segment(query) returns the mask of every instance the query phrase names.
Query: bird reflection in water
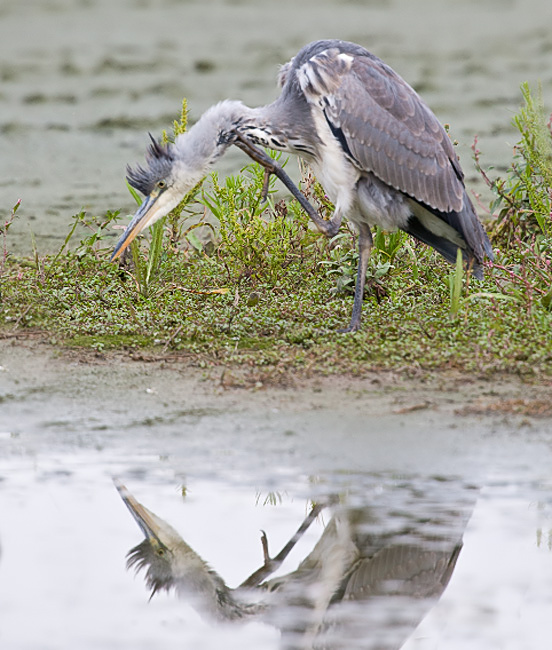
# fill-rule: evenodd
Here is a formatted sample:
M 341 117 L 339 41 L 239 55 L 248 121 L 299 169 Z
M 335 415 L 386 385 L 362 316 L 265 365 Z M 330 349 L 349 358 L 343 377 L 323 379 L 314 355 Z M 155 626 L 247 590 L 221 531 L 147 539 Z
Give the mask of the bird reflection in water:
M 173 589 L 204 617 L 219 621 L 246 621 L 256 618 L 279 628 L 282 634 L 281 647 L 289 650 L 312 648 L 357 648 L 391 650 L 400 648 L 441 595 L 449 582 L 461 550 L 463 531 L 475 502 L 475 488 L 454 482 L 448 484 L 440 479 L 431 488 L 439 490 L 443 484 L 449 489 L 432 517 L 430 513 L 434 504 L 424 491 L 406 485 L 403 501 L 397 500 L 397 490 L 387 505 L 387 524 L 382 522 L 382 513 L 372 506 L 344 506 L 333 499 L 315 505 L 290 540 L 274 558 L 269 557 L 267 539 L 263 532 L 264 564 L 236 588 L 230 588 L 216 571 L 192 549 L 172 527 L 137 501 L 122 483 L 115 481 L 119 493 L 145 536 L 140 544 L 129 551 L 127 566 L 146 571 L 146 583 L 153 595 L 159 591 Z M 331 516 L 315 546 L 294 571 L 282 576 L 269 578 L 279 567 L 307 529 L 325 507 L 331 511 Z

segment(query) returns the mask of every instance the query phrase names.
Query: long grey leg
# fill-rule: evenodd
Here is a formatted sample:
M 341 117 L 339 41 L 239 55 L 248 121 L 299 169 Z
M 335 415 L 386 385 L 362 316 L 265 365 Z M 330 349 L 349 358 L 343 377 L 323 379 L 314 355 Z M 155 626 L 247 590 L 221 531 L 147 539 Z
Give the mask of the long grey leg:
M 373 241 L 371 231 L 368 225 L 362 223 L 358 224 L 359 234 L 359 240 L 358 244 L 359 252 L 359 256 L 352 314 L 350 323 L 348 327 L 338 331 L 344 333 L 357 331 L 360 326 L 366 276 L 367 268 Z
M 255 588 L 267 577 L 277 570 L 306 531 L 326 506 L 326 503 L 318 503 L 313 505 L 311 510 L 290 540 L 274 558 L 270 558 L 268 551 L 268 543 L 266 533 L 262 530 L 262 540 L 264 560 L 264 565 L 257 570 L 239 585 L 239 588 Z
M 280 179 L 296 199 L 315 224 L 319 230 L 329 238 L 333 237 L 338 233 L 341 223 L 341 214 L 336 214 L 328 221 L 321 218 L 315 209 L 298 189 L 290 178 L 280 165 L 263 151 L 249 142 L 244 136 L 239 133 L 234 133 L 235 138 L 233 144 L 249 155 L 254 160 L 263 166 L 268 174 L 274 174 Z

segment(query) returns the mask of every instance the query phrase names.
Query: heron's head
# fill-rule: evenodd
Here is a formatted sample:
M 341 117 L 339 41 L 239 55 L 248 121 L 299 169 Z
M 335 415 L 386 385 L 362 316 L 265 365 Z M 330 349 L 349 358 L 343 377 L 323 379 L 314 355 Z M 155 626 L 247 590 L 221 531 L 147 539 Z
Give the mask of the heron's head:
M 127 167 L 127 179 L 130 185 L 144 195 L 145 198 L 119 240 L 112 255 L 111 260 L 118 258 L 139 233 L 169 213 L 180 201 L 187 192 L 194 187 L 198 180 L 197 175 L 187 170 L 176 146 L 170 143 L 160 144 L 150 135 L 151 143 L 146 153 L 146 166 Z
M 178 564 L 181 556 L 191 550 L 172 527 L 137 501 L 124 485 L 116 480 L 115 484 L 122 499 L 146 538 L 140 544 L 129 551 L 127 564 L 128 568 L 135 567 L 137 571 L 146 569 L 146 584 L 152 591 L 151 596 L 159 591 L 171 589 L 175 584 L 175 568 Z
M 151 597 L 159 591 L 175 589 L 179 595 L 187 598 L 200 613 L 224 620 L 239 618 L 252 612 L 234 599 L 230 590 L 223 580 L 180 536 L 172 527 L 137 501 L 124 485 L 117 480 L 114 480 L 117 490 L 146 538 L 140 544 L 130 550 L 127 556 L 127 567 L 146 571 L 146 585 L 151 591 Z

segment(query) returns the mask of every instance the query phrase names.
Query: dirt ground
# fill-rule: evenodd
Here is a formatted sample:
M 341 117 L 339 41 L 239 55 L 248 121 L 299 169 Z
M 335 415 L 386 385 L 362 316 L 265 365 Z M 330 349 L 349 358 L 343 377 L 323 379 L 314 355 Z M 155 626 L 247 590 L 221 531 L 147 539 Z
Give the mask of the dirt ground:
M 40 335 L 30 336 L 5 337 L 0 342 L 0 362 L 4 387 L 2 402 L 7 403 L 17 394 L 35 394 L 43 386 L 55 387 L 60 394 L 73 392 L 75 386 L 88 385 L 86 391 L 90 400 L 117 400 L 119 395 L 128 394 L 138 383 L 151 384 L 151 394 L 161 398 L 166 405 L 179 403 L 183 395 L 193 395 L 197 405 L 216 404 L 218 409 L 229 409 L 241 403 L 252 411 L 270 408 L 293 410 L 334 408 L 341 411 L 354 411 L 360 401 L 364 411 L 373 415 L 408 416 L 409 421 L 425 420 L 436 416 L 458 422 L 464 419 L 475 418 L 507 422 L 514 427 L 542 427 L 552 422 L 552 377 L 519 377 L 508 375 L 478 377 L 455 371 L 426 371 L 410 367 L 393 371 L 368 371 L 362 377 L 344 376 L 305 376 L 297 373 L 275 378 L 266 373 L 261 377 L 257 369 L 236 367 L 197 368 L 183 355 L 168 355 L 163 358 L 141 352 L 99 352 L 50 345 Z

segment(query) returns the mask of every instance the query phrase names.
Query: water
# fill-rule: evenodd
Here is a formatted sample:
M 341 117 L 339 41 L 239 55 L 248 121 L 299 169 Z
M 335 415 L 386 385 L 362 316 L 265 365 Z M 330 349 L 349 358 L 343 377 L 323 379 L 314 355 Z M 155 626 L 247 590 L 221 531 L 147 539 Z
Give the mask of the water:
M 143 538 L 112 484 L 114 475 L 123 481 L 139 501 L 176 528 L 186 541 L 234 587 L 262 563 L 260 529 L 267 531 L 271 554 L 277 553 L 306 515 L 309 499 L 338 494 L 344 507 L 372 513 L 378 533 L 396 541 L 407 524 L 415 528 L 408 541 L 419 540 L 426 527 L 464 543 L 447 590 L 433 610 L 420 601 L 402 600 L 400 613 L 415 620 L 388 628 L 392 606 L 385 602 L 372 610 L 355 609 L 340 637 L 350 647 L 371 648 L 377 632 L 354 632 L 370 611 L 384 631 L 400 629 L 400 639 L 381 647 L 411 650 L 442 648 L 540 649 L 549 629 L 552 586 L 550 571 L 552 530 L 551 421 L 512 416 L 494 410 L 491 416 L 460 415 L 463 406 L 510 397 L 524 388 L 504 381 L 436 384 L 365 380 L 345 385 L 336 380 L 286 390 L 226 391 L 184 366 L 154 366 L 144 363 L 74 363 L 38 346 L 10 346 L 5 340 L 0 347 L 0 420 L 0 646 L 11 649 L 95 647 L 126 648 L 166 647 L 278 649 L 281 637 L 273 627 L 260 621 L 236 626 L 210 624 L 172 594 L 157 595 L 150 603 L 143 578 L 125 570 L 125 554 Z M 329 510 L 309 530 L 280 571 L 292 571 L 311 550 L 332 517 Z M 434 405 L 426 411 L 409 409 L 422 395 Z M 546 395 L 546 386 L 534 387 L 533 394 Z
M 398 537 L 408 521 L 417 528 L 463 540 L 463 547 L 445 595 L 418 628 L 418 620 L 434 603 L 400 597 L 400 610 L 393 611 L 393 599 L 370 600 L 350 605 L 345 627 L 339 627 L 339 647 L 424 649 L 437 648 L 540 648 L 547 630 L 552 596 L 550 573 L 552 522 L 552 483 L 544 481 L 525 482 L 498 475 L 490 477 L 481 489 L 456 478 L 379 474 L 321 473 L 314 476 L 279 472 L 278 476 L 232 481 L 197 478 L 188 463 L 185 484 L 181 473 L 155 457 L 107 457 L 103 454 L 57 454 L 53 457 L 11 459 L 0 464 L 2 482 L 0 490 L 2 561 L 0 568 L 1 647 L 14 649 L 49 648 L 145 648 L 149 647 L 242 648 L 276 649 L 281 645 L 278 631 L 262 621 L 217 625 L 205 621 L 186 603 L 169 594 L 158 594 L 149 602 L 143 578 L 125 570 L 125 553 L 143 538 L 111 483 L 111 475 L 120 475 L 147 507 L 176 527 L 187 542 L 223 576 L 230 586 L 236 586 L 262 563 L 259 529 L 266 530 L 273 555 L 289 539 L 308 509 L 307 496 L 329 491 L 339 493 L 343 504 L 370 512 L 370 531 Z M 316 521 L 289 557 L 280 574 L 291 570 L 308 554 L 330 520 L 328 514 Z M 267 502 L 267 482 L 275 490 L 276 506 Z
M 240 99 L 252 105 L 267 103 L 276 97 L 276 70 L 306 43 L 319 38 L 342 38 L 359 42 L 385 60 L 418 89 L 442 121 L 451 124 L 470 187 L 483 189 L 473 170 L 470 147 L 477 133 L 486 164 L 502 167 L 509 163 L 516 136 L 510 120 L 520 104 L 520 83 L 542 81 L 543 95 L 549 109 L 552 105 L 551 37 L 552 6 L 548 0 L 481 0 L 458 3 L 451 0 L 378 0 L 373 2 L 313 0 L 298 3 L 291 0 L 189 1 L 159 0 L 65 0 L 31 1 L 5 0 L 0 7 L 0 215 L 5 216 L 20 197 L 23 201 L 16 224 L 11 228 L 9 246 L 15 252 L 30 252 L 32 231 L 40 253 L 58 250 L 70 228 L 71 217 L 82 208 L 99 215 L 119 208 L 125 216 L 135 205 L 124 184 L 125 165 L 143 160 L 148 130 L 157 135 L 179 115 L 181 96 L 187 96 L 193 121 L 210 105 L 224 98 Z M 237 151 L 220 162 L 219 170 L 237 172 L 246 160 Z
M 550 581 L 552 494 L 549 480 L 521 482 L 512 481 L 510 476 L 494 476 L 482 491 L 464 536 L 464 548 L 449 588 L 442 599 L 404 646 L 403 650 L 442 648 L 457 650 L 463 648 L 508 650 L 547 648 L 550 625 L 547 620 L 552 594 Z

